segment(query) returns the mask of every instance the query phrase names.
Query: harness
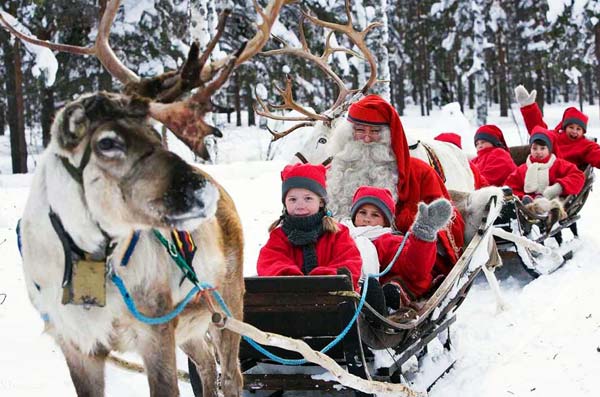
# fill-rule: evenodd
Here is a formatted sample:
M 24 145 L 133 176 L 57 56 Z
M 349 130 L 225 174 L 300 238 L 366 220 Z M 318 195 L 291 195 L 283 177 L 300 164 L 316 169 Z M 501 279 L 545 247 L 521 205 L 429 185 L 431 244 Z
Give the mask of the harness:
M 409 146 L 409 150 L 413 150 L 417 148 L 420 143 L 423 147 L 427 155 L 429 164 L 440 177 L 445 184 L 446 180 L 445 173 L 441 162 L 432 147 L 428 144 L 424 143 L 419 140 L 414 144 Z

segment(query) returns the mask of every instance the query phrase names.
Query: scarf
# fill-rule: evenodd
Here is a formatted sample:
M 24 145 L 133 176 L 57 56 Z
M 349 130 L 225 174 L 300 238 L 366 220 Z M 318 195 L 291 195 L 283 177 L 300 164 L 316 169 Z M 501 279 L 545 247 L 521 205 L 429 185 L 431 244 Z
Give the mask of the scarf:
M 323 222 L 322 220 L 325 215 L 325 211 L 320 211 L 313 215 L 302 217 L 296 217 L 288 215 L 286 211 L 282 218 L 282 230 L 292 245 L 302 248 L 303 258 L 302 273 L 307 275 L 317 266 L 316 243 L 318 239 L 323 233 Z
M 524 180 L 524 192 L 528 194 L 531 193 L 542 193 L 545 188 L 549 186 L 549 170 L 555 162 L 556 158 L 555 154 L 551 154 L 550 159 L 545 163 L 531 161 L 531 156 L 528 156 L 526 162 L 527 168 Z

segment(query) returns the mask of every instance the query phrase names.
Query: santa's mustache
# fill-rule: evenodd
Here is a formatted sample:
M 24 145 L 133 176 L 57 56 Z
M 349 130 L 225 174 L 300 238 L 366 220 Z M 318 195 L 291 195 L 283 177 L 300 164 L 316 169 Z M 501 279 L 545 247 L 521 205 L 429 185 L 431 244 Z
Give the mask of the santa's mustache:
M 390 148 L 389 144 L 380 142 L 366 143 L 359 141 L 349 141 L 342 151 L 338 153 L 335 157 L 340 160 L 351 162 L 361 160 L 363 161 L 368 160 L 377 163 L 395 161 L 394 155 Z

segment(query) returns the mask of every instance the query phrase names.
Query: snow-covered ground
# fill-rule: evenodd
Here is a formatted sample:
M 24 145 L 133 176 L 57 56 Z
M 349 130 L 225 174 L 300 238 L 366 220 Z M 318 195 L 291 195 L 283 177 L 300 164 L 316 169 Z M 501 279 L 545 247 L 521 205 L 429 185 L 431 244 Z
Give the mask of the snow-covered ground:
M 551 275 L 532 280 L 516 267 L 499 271 L 501 291 L 510 308 L 497 314 L 493 295 L 483 278 L 477 281 L 457 315 L 458 319 L 451 332 L 458 359 L 452 370 L 441 379 L 430 392 L 430 396 L 596 396 L 600 388 L 600 288 L 600 265 L 600 195 L 594 190 L 583 210 L 579 227 L 582 243 L 571 262 Z M 16 243 L 15 226 L 26 201 L 31 175 L 10 175 L 8 135 L 0 138 L 0 325 L 0 395 L 9 397 L 54 395 L 75 396 L 64 360 L 56 345 L 43 331 L 43 322 L 28 300 L 23 280 L 21 262 Z M 281 212 L 279 172 L 285 163 L 282 159 L 270 162 L 264 161 L 269 134 L 256 128 L 225 127 L 225 139 L 218 144 L 218 159 L 227 163 L 202 167 L 221 182 L 234 199 L 242 219 L 246 238 L 245 275 L 254 275 L 258 251 L 267 238 L 267 227 Z M 417 108 L 409 108 L 403 122 L 406 130 L 412 134 L 430 137 L 444 131 L 460 132 L 466 151 L 472 151 L 473 123 L 453 109 L 435 110 L 430 117 L 420 117 Z M 107 371 L 107 396 L 118 397 L 147 396 L 148 392 L 145 376 L 127 373 L 108 364 Z M 512 118 L 499 118 L 497 109 L 492 109 L 488 122 L 498 124 L 506 134 L 509 145 L 522 144 L 525 131 L 517 108 L 514 116 L 521 124 L 517 127 Z M 583 109 L 590 117 L 589 135 L 600 135 L 598 108 L 594 106 Z M 546 108 L 546 119 L 552 127 L 559 120 L 565 105 Z M 181 396 L 193 396 L 190 385 L 181 383 Z M 172 141 L 171 148 L 191 159 L 177 143 Z M 180 368 L 186 369 L 184 357 L 179 357 Z M 35 154 L 29 164 L 35 164 Z

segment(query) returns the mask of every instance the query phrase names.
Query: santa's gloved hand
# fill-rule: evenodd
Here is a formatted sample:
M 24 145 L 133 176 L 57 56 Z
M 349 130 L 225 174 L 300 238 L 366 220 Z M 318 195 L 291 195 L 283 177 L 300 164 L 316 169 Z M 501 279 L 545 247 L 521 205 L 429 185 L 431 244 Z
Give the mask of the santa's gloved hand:
M 549 186 L 544 189 L 543 194 L 544 197 L 550 200 L 559 196 L 562 194 L 563 190 L 562 186 L 558 183 Z
M 537 92 L 535 89 L 529 93 L 523 85 L 519 85 L 514 89 L 516 100 L 522 108 L 523 107 L 530 105 L 534 103 L 536 98 Z
M 428 205 L 424 203 L 420 203 L 418 213 L 415 221 L 412 227 L 412 233 L 421 240 L 431 242 L 435 241 L 438 231 L 446 225 L 452 216 L 453 210 L 452 206 L 448 200 L 444 199 L 437 199 Z

